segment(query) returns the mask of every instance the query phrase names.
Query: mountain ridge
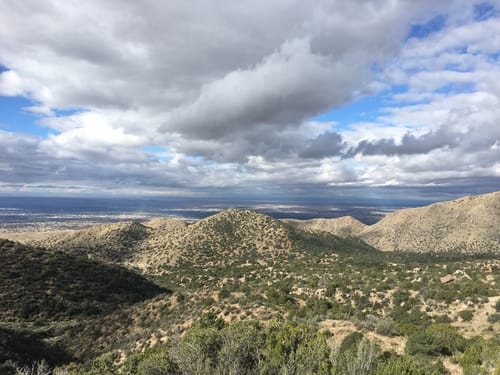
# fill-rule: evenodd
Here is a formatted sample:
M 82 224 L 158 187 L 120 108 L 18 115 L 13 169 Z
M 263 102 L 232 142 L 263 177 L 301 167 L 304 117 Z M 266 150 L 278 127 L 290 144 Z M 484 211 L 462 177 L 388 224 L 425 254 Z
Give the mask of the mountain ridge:
M 306 231 L 323 231 L 343 237 L 348 236 L 355 236 L 380 250 L 389 251 L 440 252 L 500 252 L 500 191 L 490 193 L 474 196 L 468 196 L 450 201 L 438 202 L 427 206 L 398 210 L 388 214 L 377 223 L 370 225 L 349 225 L 348 217 L 343 217 L 331 219 L 315 219 L 304 221 L 287 221 L 291 224 Z
M 329 251 L 333 249 L 340 251 L 345 247 L 364 251 L 370 247 L 353 240 L 345 240 L 330 234 L 310 234 L 294 228 L 283 221 L 251 210 L 237 209 L 228 209 L 190 224 L 175 219 L 159 218 L 143 223 L 130 222 L 107 224 L 61 234 L 30 242 L 31 245 L 46 248 L 50 250 L 57 250 L 106 262 L 115 263 L 151 274 L 160 274 L 172 267 L 180 264 L 205 265 L 209 267 L 225 267 L 237 262 L 266 263 L 281 255 L 304 256 L 307 251 Z
M 500 191 L 482 195 L 462 198 L 452 201 L 436 203 L 428 206 L 400 210 L 389 214 L 373 225 L 366 225 L 349 216 L 331 219 L 314 219 L 308 220 L 276 219 L 252 210 L 238 209 L 228 209 L 192 223 L 187 223 L 179 219 L 157 218 L 142 223 L 128 222 L 105 224 L 75 231 L 69 231 L 33 241 L 25 241 L 30 245 L 67 252 L 74 255 L 84 256 L 137 269 L 147 273 L 161 273 L 177 263 L 229 265 L 237 259 L 259 259 L 263 262 L 282 253 L 302 252 L 307 246 L 303 240 L 308 231 L 315 238 L 308 238 L 318 244 L 319 248 L 331 248 L 339 244 L 337 237 L 358 239 L 370 246 L 383 251 L 437 252 L 488 253 L 500 253 L 499 229 L 500 225 Z M 331 235 L 329 239 L 320 239 L 323 234 Z

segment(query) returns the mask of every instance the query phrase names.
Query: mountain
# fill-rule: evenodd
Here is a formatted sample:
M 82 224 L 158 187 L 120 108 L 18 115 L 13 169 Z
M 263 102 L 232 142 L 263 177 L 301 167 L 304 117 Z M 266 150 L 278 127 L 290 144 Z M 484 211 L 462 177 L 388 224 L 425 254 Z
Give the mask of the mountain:
M 345 216 L 343 217 L 329 219 L 319 218 L 307 220 L 285 219 L 282 220 L 298 229 L 309 231 L 324 231 L 340 237 L 356 236 L 364 230 L 367 226 L 365 224 L 350 216 Z
M 28 242 L 35 247 L 44 247 L 52 249 L 60 249 L 72 254 L 91 258 L 93 257 L 115 263 L 122 263 L 134 257 L 136 246 L 149 236 L 151 229 L 139 223 L 131 222 L 121 222 L 95 226 L 81 230 L 61 232 L 49 237 Z
M 438 252 L 448 251 L 463 252 L 500 252 L 500 191 L 483 195 L 466 197 L 457 200 L 437 203 L 423 207 L 402 210 L 389 214 L 377 223 L 366 228 L 359 234 L 360 238 L 380 250 L 389 251 L 395 250 L 399 251 Z
M 286 220 L 292 225 L 298 228 L 309 231 L 323 231 L 340 236 L 356 236 L 379 250 L 388 251 L 447 252 L 482 253 L 493 252 L 500 253 L 500 191 L 477 196 L 466 197 L 452 201 L 437 203 L 424 207 L 399 210 L 389 214 L 375 224 L 368 226 L 350 217 L 344 217 L 332 219 L 316 219 L 304 221 L 296 220 Z
M 229 209 L 191 224 L 175 219 L 156 219 L 143 223 L 118 223 L 101 225 L 77 231 L 71 231 L 31 243 L 49 249 L 56 249 L 75 255 L 83 255 L 90 258 L 123 265 L 153 274 L 161 273 L 169 267 L 180 264 L 193 264 L 211 266 L 225 266 L 238 262 L 266 262 L 282 254 L 296 254 L 313 249 L 327 252 L 332 249 L 342 250 L 347 247 L 353 249 L 365 249 L 367 245 L 354 241 L 343 240 L 330 234 L 327 240 L 324 235 L 316 235 L 297 230 L 283 221 L 249 210 Z
M 389 214 L 378 223 L 368 226 L 351 217 L 331 219 L 293 220 L 279 220 L 250 210 L 230 209 L 190 224 L 178 219 L 161 218 L 142 223 L 127 222 L 101 225 L 77 231 L 70 231 L 32 242 L 34 245 L 122 265 L 155 274 L 162 273 L 169 267 L 182 263 L 200 264 L 224 266 L 239 261 L 265 261 L 283 253 L 297 253 L 315 243 L 318 249 L 341 249 L 351 246 L 355 249 L 366 245 L 351 242 L 353 236 L 380 250 L 388 251 L 443 252 L 485 253 L 500 251 L 500 192 L 488 194 L 433 204 L 429 206 L 402 210 Z M 331 237 L 327 239 L 321 237 L 320 233 L 328 233 Z M 340 243 L 338 237 L 351 240 Z

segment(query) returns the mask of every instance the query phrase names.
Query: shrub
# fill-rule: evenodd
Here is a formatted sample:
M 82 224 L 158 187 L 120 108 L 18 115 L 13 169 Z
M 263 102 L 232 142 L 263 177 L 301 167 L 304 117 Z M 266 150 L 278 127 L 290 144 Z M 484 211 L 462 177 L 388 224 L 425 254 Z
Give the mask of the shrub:
M 496 366 L 500 369 L 500 342 L 498 338 L 488 340 L 478 337 L 471 340 L 459 362 L 463 369 L 464 375 L 486 374 L 493 373 Z
M 90 365 L 90 370 L 85 374 L 90 375 L 109 375 L 118 374 L 114 365 L 115 356 L 112 354 L 105 354 L 96 358 L 92 361 Z
M 456 329 L 448 324 L 442 323 L 438 324 L 434 324 L 423 330 L 418 331 L 409 336 L 406 347 L 407 354 L 412 354 L 434 355 L 450 355 L 457 351 L 464 351 L 466 342 L 465 339 L 458 333 Z
M 416 324 L 412 323 L 403 323 L 405 324 L 400 324 L 399 329 L 402 335 L 407 336 L 409 336 L 419 330 L 419 328 Z
M 150 348 L 141 353 L 135 353 L 130 355 L 125 362 L 121 371 L 120 375 L 169 375 L 178 374 L 178 368 L 169 357 L 167 346 L 163 345 L 154 348 Z
M 365 337 L 359 332 L 353 332 L 344 339 L 333 358 L 333 373 L 336 374 L 360 375 L 373 373 L 379 354 L 379 347 Z
M 380 362 L 376 370 L 376 375 L 422 375 L 423 373 L 420 369 L 418 365 L 412 358 L 408 356 L 402 357 L 391 356 L 388 360 L 384 362 Z
M 488 322 L 493 323 L 495 323 L 500 322 L 500 313 L 493 313 L 495 314 L 491 314 L 488 318 Z
M 482 360 L 481 356 L 484 344 L 484 340 L 480 338 L 467 347 L 463 355 L 460 359 L 459 362 L 463 369 L 464 375 L 486 374 L 486 373 L 481 367 Z
M 473 317 L 474 313 L 472 310 L 463 310 L 458 312 L 458 316 L 464 321 L 471 321 Z
M 266 374 L 328 374 L 330 370 L 330 350 L 324 335 L 313 331 L 310 327 L 291 322 L 283 324 L 271 323 L 266 330 L 266 341 L 262 352 L 263 356 L 261 364 L 261 371 Z
M 218 316 L 215 312 L 211 311 L 202 315 L 197 323 L 198 328 L 214 328 L 218 330 L 222 329 L 225 325 L 225 323 L 223 319 L 219 317 Z
M 51 375 L 52 371 L 49 365 L 43 360 L 41 361 L 33 362 L 32 365 L 27 365 L 23 367 L 17 367 L 16 370 L 16 375 Z
M 347 374 L 352 375 L 367 375 L 371 374 L 376 363 L 378 355 L 379 349 L 374 343 L 370 341 L 364 336 L 358 345 L 356 355 L 351 355 L 347 362 Z
M 399 334 L 399 331 L 397 326 L 393 320 L 389 318 L 381 318 L 383 319 L 379 319 L 377 323 L 375 328 L 375 332 L 381 335 L 388 336 L 395 336 Z
M 159 352 L 146 356 L 142 362 L 138 364 L 137 371 L 137 375 L 175 375 L 179 373 L 177 366 L 169 359 L 167 353 L 163 353 Z
M 225 299 L 230 297 L 231 295 L 230 291 L 228 289 L 224 288 L 225 289 L 221 289 L 218 294 L 219 299 Z
M 218 361 L 219 373 L 240 374 L 252 374 L 256 372 L 260 359 L 260 351 L 263 344 L 263 340 L 262 329 L 259 323 L 251 321 L 241 321 L 226 327 L 222 333 L 222 342 L 220 350 L 218 354 Z
M 216 328 L 192 328 L 180 339 L 173 342 L 169 351 L 169 355 L 179 368 L 181 373 L 196 374 L 212 373 L 217 363 L 218 353 L 222 344 L 220 333 Z

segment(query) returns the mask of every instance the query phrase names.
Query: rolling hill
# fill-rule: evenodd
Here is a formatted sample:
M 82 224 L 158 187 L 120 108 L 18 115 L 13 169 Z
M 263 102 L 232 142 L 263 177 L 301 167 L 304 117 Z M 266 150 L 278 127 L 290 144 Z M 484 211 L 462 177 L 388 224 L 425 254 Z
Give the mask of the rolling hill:
M 294 254 L 304 256 L 311 249 L 323 251 L 351 249 L 365 249 L 369 247 L 357 241 L 345 240 L 330 234 L 325 238 L 325 234 L 313 234 L 298 230 L 280 220 L 249 210 L 229 209 L 191 224 L 174 219 L 156 219 L 143 223 L 118 223 L 101 225 L 77 231 L 72 231 L 32 242 L 33 245 L 99 260 L 123 265 L 152 274 L 162 273 L 168 267 L 186 263 L 212 267 L 229 265 L 236 262 L 265 262 L 282 254 Z
M 41 320 L 58 321 L 102 315 L 152 297 L 166 291 L 133 272 L 121 267 L 104 264 L 60 252 L 49 252 L 5 240 L 0 240 L 0 311 L 0 322 L 34 321 Z
M 355 236 L 378 249 L 385 251 L 442 252 L 481 253 L 500 253 L 500 191 L 487 194 L 462 198 L 457 200 L 437 203 L 423 207 L 400 210 L 389 214 L 375 224 L 367 226 L 349 217 L 344 217 L 332 219 L 315 219 L 306 221 L 288 220 L 290 224 L 307 231 L 323 231 L 341 236 Z
M 307 220 L 286 219 L 282 220 L 298 229 L 314 232 L 315 231 L 324 231 L 340 237 L 356 236 L 364 230 L 367 226 L 367 225 L 350 216 L 345 216 L 331 219 L 319 218 Z

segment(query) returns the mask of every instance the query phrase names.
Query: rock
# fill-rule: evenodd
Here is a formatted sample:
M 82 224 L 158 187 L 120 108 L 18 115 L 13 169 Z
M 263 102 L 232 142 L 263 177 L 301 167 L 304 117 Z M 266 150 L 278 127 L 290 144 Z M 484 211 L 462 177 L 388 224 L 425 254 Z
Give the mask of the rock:
M 452 282 L 456 280 L 455 276 L 448 274 L 448 275 L 441 277 L 440 280 L 441 283 L 448 283 Z

